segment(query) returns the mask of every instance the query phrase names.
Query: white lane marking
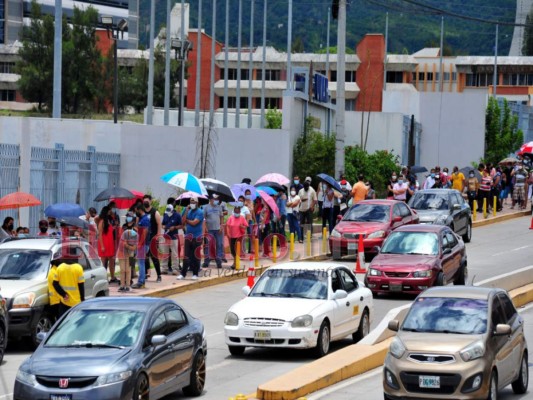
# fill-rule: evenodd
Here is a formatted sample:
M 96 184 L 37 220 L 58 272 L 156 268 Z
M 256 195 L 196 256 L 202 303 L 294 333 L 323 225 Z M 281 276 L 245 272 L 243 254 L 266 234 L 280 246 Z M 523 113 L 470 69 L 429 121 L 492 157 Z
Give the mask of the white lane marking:
M 382 373 L 382 368 L 377 368 L 364 374 L 356 376 L 341 383 L 335 385 L 327 389 L 325 389 L 314 395 L 308 397 L 308 400 L 319 400 L 325 398 L 332 398 L 329 395 L 340 390 L 344 388 L 352 385 L 358 382 L 375 376 Z
M 232 363 L 232 360 L 226 360 L 211 366 L 209 366 L 205 370 L 209 372 L 226 366 Z
M 210 337 L 222 334 L 223 333 L 225 332 L 223 331 L 220 331 L 206 335 L 206 337 Z
M 521 247 L 509 250 L 502 252 L 500 252 L 492 254 L 493 257 L 504 255 L 505 255 L 512 252 L 518 251 L 531 247 L 533 247 L 533 245 L 527 245 Z

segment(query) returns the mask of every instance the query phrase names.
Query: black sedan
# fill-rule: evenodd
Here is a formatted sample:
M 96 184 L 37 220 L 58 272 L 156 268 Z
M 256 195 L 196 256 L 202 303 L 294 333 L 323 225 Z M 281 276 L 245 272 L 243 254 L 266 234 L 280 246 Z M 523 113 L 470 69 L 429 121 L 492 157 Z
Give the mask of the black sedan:
M 472 231 L 472 213 L 468 204 L 463 198 L 459 191 L 452 189 L 427 189 L 416 192 L 409 201 L 408 205 L 418 213 L 419 217 L 419 222 L 423 224 L 433 224 L 449 226 L 453 231 L 462 237 L 464 242 L 467 243 L 471 241 Z
M 23 362 L 17 374 L 13 396 L 15 400 L 46 398 L 52 400 L 103 399 L 159 399 L 180 389 L 187 395 L 198 396 L 202 394 L 206 376 L 206 358 L 207 347 L 203 324 L 171 300 L 154 298 L 120 298 L 113 297 L 88 300 L 73 308 L 55 324 L 48 334 L 40 333 L 42 342 L 33 355 Z

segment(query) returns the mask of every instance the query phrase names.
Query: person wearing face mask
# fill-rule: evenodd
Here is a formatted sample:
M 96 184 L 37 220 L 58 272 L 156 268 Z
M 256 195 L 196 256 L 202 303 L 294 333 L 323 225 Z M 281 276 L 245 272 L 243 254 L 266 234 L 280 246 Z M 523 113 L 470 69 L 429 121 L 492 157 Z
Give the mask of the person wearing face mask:
M 15 235 L 14 228 L 14 220 L 13 218 L 8 216 L 4 220 L 2 225 L 0 229 L 0 239 L 4 239 Z
M 118 280 L 115 276 L 115 255 L 116 253 L 114 235 L 114 228 L 110 222 L 110 215 L 112 211 L 108 206 L 104 206 L 101 211 L 99 216 L 98 231 L 98 254 L 107 272 L 109 267 L 110 279 L 109 283 L 118 283 Z
M 358 178 L 358 182 L 354 185 L 351 192 L 352 200 L 352 204 L 355 204 L 365 199 L 368 193 L 368 188 L 366 184 L 365 186 L 364 180 L 364 176 L 363 174 L 359 174 Z
M 48 228 L 47 232 L 48 236 L 56 237 L 61 235 L 61 231 L 59 225 L 57 222 L 55 217 L 50 217 L 49 215 L 48 220 Z
M 427 177 L 424 183 L 423 188 L 424 189 L 432 189 L 435 184 L 435 170 L 433 169 L 431 169 L 430 173 Z
M 177 275 L 180 269 L 179 260 L 179 229 L 182 229 L 182 218 L 180 213 L 176 212 L 173 204 L 167 204 L 162 223 L 164 228 L 165 242 L 160 245 L 162 253 L 168 255 L 170 263 L 166 265 L 168 270 L 161 273 L 165 274 L 170 274 Z
M 200 267 L 199 250 L 203 240 L 203 222 L 204 218 L 203 211 L 198 208 L 198 197 L 191 197 L 189 206 L 185 210 L 183 216 L 183 224 L 185 231 L 185 239 L 184 246 L 185 256 L 181 273 L 176 279 L 180 280 L 184 279 L 190 267 L 193 274 L 192 279 L 197 280 Z
M 453 172 L 451 177 L 452 185 L 451 187 L 456 190 L 457 190 L 461 193 L 463 193 L 466 185 L 466 180 L 464 174 L 460 171 L 459 170 L 458 166 L 454 166 L 453 168 Z
M 23 227 L 18 227 L 16 230 L 15 236 L 18 238 L 25 238 L 27 237 L 25 233 L 25 228 Z
M 477 199 L 479 187 L 480 187 L 480 183 L 473 170 L 471 170 L 468 174 L 467 184 L 466 185 L 468 201 L 470 207 L 472 211 L 473 212 L 477 212 L 474 208 L 474 200 Z
M 235 269 L 236 249 L 236 243 L 241 240 L 241 249 L 243 245 L 242 240 L 246 232 L 248 226 L 248 222 L 244 216 L 241 211 L 242 203 L 238 202 L 235 206 L 232 214 L 227 220 L 225 229 L 227 237 L 229 238 L 230 250 L 234 260 L 230 268 Z
M 119 241 L 117 255 L 119 260 L 120 272 L 120 282 L 121 284 L 118 290 L 122 292 L 129 292 L 132 281 L 131 281 L 135 267 L 135 260 L 136 250 L 138 246 L 138 235 L 135 226 L 135 220 L 132 214 L 128 212 L 125 223 L 122 227 L 122 233 Z
M 298 175 L 295 175 L 293 179 L 293 184 L 296 188 L 297 192 L 299 192 L 302 188 L 303 190 L 304 185 L 300 182 L 300 179 Z
M 312 216 L 315 207 L 317 203 L 317 199 L 316 192 L 311 186 L 311 177 L 306 177 L 303 188 L 297 193 L 301 200 L 300 207 L 300 227 L 302 228 L 311 229 L 312 233 Z
M 146 244 L 149 233 L 150 225 L 150 220 L 147 214 L 143 204 L 138 204 L 135 209 L 136 216 L 138 221 L 137 225 L 138 227 L 138 236 L 137 257 L 139 264 L 138 275 L 138 279 L 137 283 L 131 286 L 134 289 L 141 289 L 145 287 L 146 275 L 146 269 L 145 265 L 146 257 Z
M 395 172 L 393 172 L 387 186 L 387 199 L 393 199 L 394 194 L 393 193 L 393 187 L 397 182 L 397 173 Z
M 407 191 L 408 189 L 408 184 L 403 176 L 400 176 L 397 180 L 397 181 L 393 186 L 393 194 L 394 200 L 406 202 Z
M 161 282 L 161 275 L 160 262 L 158 256 L 158 243 L 157 243 L 162 232 L 162 219 L 160 213 L 152 205 L 152 196 L 146 193 L 143 197 L 143 205 L 150 222 L 150 228 L 148 233 L 147 242 L 146 258 L 145 262 L 146 268 L 146 276 L 150 278 L 150 258 L 152 261 L 157 275 L 156 282 Z
M 217 268 L 222 268 L 222 259 L 224 258 L 223 233 L 224 216 L 222 207 L 220 203 L 219 196 L 211 193 L 209 203 L 203 207 L 204 232 L 207 238 L 207 243 L 204 250 L 204 260 L 202 268 L 209 268 L 210 256 L 215 258 Z
M 40 220 L 39 223 L 38 228 L 39 226 L 39 231 L 38 236 L 48 236 L 48 232 L 47 234 L 48 228 L 48 221 L 44 219 L 42 220 Z
M 301 201 L 299 196 L 297 195 L 296 186 L 291 186 L 288 198 L 286 204 L 287 218 L 288 220 L 290 233 L 294 234 L 296 239 L 301 243 L 303 243 L 303 239 L 302 234 L 299 223 L 299 206 Z
M 335 199 L 334 191 L 330 184 L 325 184 L 326 188 L 324 192 L 324 198 L 322 218 L 322 223 L 323 229 L 327 224 L 328 228 L 330 235 L 334 227 L 333 210 Z

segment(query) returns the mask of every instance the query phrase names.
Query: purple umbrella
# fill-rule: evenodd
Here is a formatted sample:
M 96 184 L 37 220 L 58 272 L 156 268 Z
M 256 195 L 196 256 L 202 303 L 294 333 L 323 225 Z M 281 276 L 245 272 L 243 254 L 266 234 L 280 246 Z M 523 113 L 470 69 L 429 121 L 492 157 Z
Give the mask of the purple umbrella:
M 235 184 L 231 186 L 231 189 L 237 199 L 240 195 L 245 196 L 245 191 L 249 189 L 254 200 L 258 195 L 256 187 L 253 186 L 248 184 L 242 183 L 238 183 L 240 184 Z

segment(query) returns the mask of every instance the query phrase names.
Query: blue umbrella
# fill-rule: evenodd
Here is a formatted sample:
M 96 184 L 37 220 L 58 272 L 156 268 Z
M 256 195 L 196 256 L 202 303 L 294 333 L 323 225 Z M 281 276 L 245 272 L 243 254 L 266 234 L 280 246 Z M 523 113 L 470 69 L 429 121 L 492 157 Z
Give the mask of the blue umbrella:
M 270 195 L 276 195 L 279 193 L 276 190 L 270 187 L 266 186 L 259 186 L 258 185 L 257 190 L 261 190 Z
M 78 217 L 86 214 L 85 210 L 81 206 L 77 204 L 69 203 L 58 203 L 50 205 L 46 208 L 44 212 L 47 217 L 61 218 L 68 217 Z
M 160 177 L 163 181 L 171 185 L 175 186 L 184 190 L 194 192 L 203 195 L 207 196 L 208 193 L 204 185 L 198 178 L 191 174 L 183 171 L 176 170 L 167 173 Z
M 339 183 L 332 177 L 324 173 L 319 173 L 321 174 L 316 175 L 319 179 L 320 180 L 332 186 L 332 188 L 340 192 L 342 192 L 342 189 Z

